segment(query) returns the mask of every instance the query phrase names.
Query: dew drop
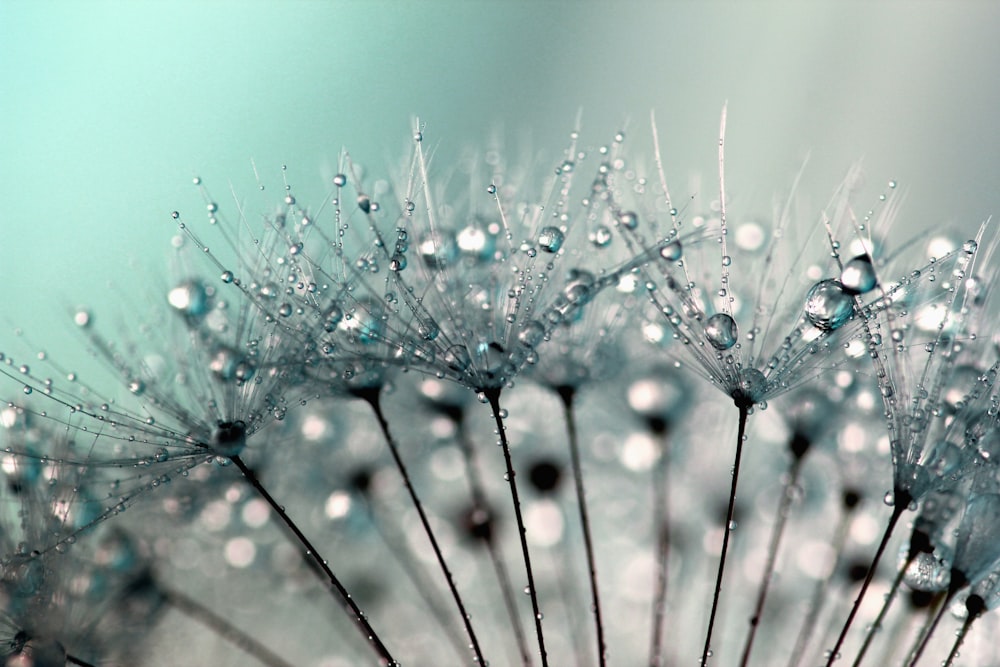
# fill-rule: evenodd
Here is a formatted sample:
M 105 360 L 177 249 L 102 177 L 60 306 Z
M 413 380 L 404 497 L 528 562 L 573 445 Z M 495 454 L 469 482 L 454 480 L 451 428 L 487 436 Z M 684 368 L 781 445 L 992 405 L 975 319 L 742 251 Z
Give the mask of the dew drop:
M 662 258 L 672 262 L 680 259 L 683 253 L 681 242 L 674 240 L 661 247 L 659 253 Z
M 876 285 L 876 275 L 871 257 L 866 253 L 853 258 L 846 263 L 840 277 L 840 282 L 846 292 L 853 294 L 864 294 L 872 290 Z
M 635 230 L 638 226 L 638 217 L 636 213 L 631 211 L 624 211 L 619 216 L 619 223 L 628 230 Z
M 612 238 L 611 230 L 606 225 L 598 225 L 589 236 L 589 239 L 593 245 L 599 248 L 604 248 L 611 244 Z
M 232 271 L 227 270 L 222 273 L 220 277 L 223 283 L 230 284 L 234 281 L 234 275 Z
M 854 311 L 854 301 L 851 295 L 847 293 L 839 281 L 834 279 L 827 279 L 816 283 L 807 293 L 805 305 L 805 315 L 811 324 L 822 331 L 831 331 L 839 328 L 852 318 Z
M 549 226 L 543 228 L 540 232 L 537 240 L 540 247 L 543 251 L 550 253 L 555 253 L 559 251 L 564 241 L 564 233 L 556 227 Z
M 738 328 L 736 323 L 731 316 L 725 313 L 717 313 L 709 318 L 705 327 L 705 333 L 708 340 L 714 348 L 721 351 L 731 349 L 737 341 L 738 335 Z
M 333 177 L 333 184 L 338 187 L 342 187 L 346 185 L 347 179 L 344 174 L 338 174 Z

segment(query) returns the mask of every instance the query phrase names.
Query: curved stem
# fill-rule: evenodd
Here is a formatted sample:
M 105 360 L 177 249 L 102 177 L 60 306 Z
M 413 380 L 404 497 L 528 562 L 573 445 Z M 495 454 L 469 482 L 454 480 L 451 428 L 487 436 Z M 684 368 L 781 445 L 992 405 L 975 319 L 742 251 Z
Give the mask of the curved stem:
M 510 490 L 528 583 L 528 591 L 532 606 L 537 639 L 543 667 L 547 667 L 548 663 L 542 626 L 542 618 L 530 559 L 530 555 L 526 538 L 526 529 L 524 525 L 509 444 L 501 415 L 500 398 L 501 388 L 491 388 L 483 392 L 491 407 L 506 465 L 506 477 Z
M 845 504 L 831 543 L 832 551 L 836 554 L 835 561 L 828 574 L 816 584 L 804 619 L 788 662 L 788 667 L 797 667 L 800 663 L 811 638 L 833 576 L 840 564 L 853 514 L 854 504 Z
M 85 661 L 70 654 L 66 654 L 66 662 L 69 664 L 76 665 L 80 667 L 97 667 L 91 663 Z
M 401 475 L 412 502 L 418 514 L 444 576 L 470 640 L 477 664 L 483 666 L 487 664 L 483 656 L 477 636 L 471 624 L 471 617 L 468 613 L 429 521 L 422 503 L 417 494 L 396 443 L 391 435 L 388 424 L 380 405 L 380 388 L 356 392 L 356 395 L 367 402 L 373 411 L 396 466 Z
M 705 642 L 700 664 L 705 667 L 711 650 L 711 642 L 722 586 L 728 548 L 734 517 L 736 495 L 749 406 L 738 404 L 739 420 L 737 440 L 727 514 L 719 565 Z
M 531 667 L 532 661 L 524 629 L 517 611 L 517 607 L 506 563 L 494 540 L 490 537 L 484 540 L 504 602 L 505 609 L 513 631 L 523 667 Z M 475 453 L 467 433 L 463 411 L 452 417 L 458 431 L 458 439 L 464 460 L 473 503 L 473 511 L 490 512 L 481 476 L 476 461 Z
M 597 645 L 599 667 L 607 667 L 607 649 L 602 618 L 595 557 L 593 548 L 590 523 L 588 515 L 579 446 L 579 440 L 576 426 L 573 402 L 575 397 L 575 390 L 570 387 L 561 387 L 557 392 L 562 401 L 567 432 L 577 500 L 588 568 Z
M 434 619 L 447 636 L 460 661 L 465 662 L 468 646 L 459 628 L 450 622 L 449 613 L 429 578 L 428 573 L 419 564 L 418 559 L 414 558 L 412 552 L 405 543 L 405 537 L 391 533 L 370 499 L 363 495 L 361 501 L 376 532 L 388 548 L 388 550 L 426 604 Z
M 973 594 L 968 597 L 966 604 L 967 610 L 967 616 L 960 630 L 945 662 L 943 663 L 943 667 L 950 667 L 954 660 L 958 655 L 959 649 L 976 619 L 986 610 L 985 602 L 979 595 Z
M 289 516 L 282 505 L 277 502 L 264 487 L 253 472 L 237 454 L 229 458 L 242 473 L 252 487 L 271 508 L 291 532 L 303 550 L 304 559 L 326 575 L 327 581 L 345 604 L 357 628 L 372 646 L 379 656 L 381 666 L 395 666 L 399 663 L 394 659 L 357 604 L 330 568 L 327 562 Z
M 917 554 L 911 549 L 906 560 L 899 570 L 886 597 L 882 607 L 874 622 L 869 626 L 863 643 L 851 667 L 860 667 L 864 657 L 872 642 L 876 633 L 880 630 L 886 615 L 908 570 Z
M 835 644 L 827 658 L 826 667 L 832 667 L 833 662 L 837 659 L 842 645 L 871 583 L 878 565 L 892 535 L 895 526 L 911 500 L 910 494 L 904 490 L 896 490 L 895 495 L 895 502 L 891 516 L 861 588 Z
M 665 431 L 660 436 L 660 456 L 655 468 L 653 478 L 653 518 L 656 535 L 656 579 L 652 613 L 653 620 L 650 640 L 649 667 L 661 667 L 663 663 L 663 632 L 666 615 L 665 611 L 667 595 L 670 539 L 668 478 L 669 456 L 669 438 Z
M 950 589 L 947 595 L 943 596 L 939 606 L 936 610 L 929 622 L 922 631 L 908 657 L 906 663 L 907 667 L 914 667 L 917 663 L 922 655 L 932 635 L 950 603 L 959 589 Z
M 750 622 L 750 627 L 745 642 L 740 665 L 744 667 L 748 665 L 757 629 L 758 629 L 775 568 L 777 555 L 793 498 L 792 488 L 797 484 L 803 458 L 796 455 L 792 460 L 782 494 L 777 514 L 777 520 L 772 530 L 768 548 L 768 554 L 764 574 L 759 586 L 755 607 Z
M 193 620 L 202 624 L 247 654 L 268 667 L 293 667 L 289 663 L 248 634 L 235 626 L 197 601 L 177 591 L 169 589 L 159 583 L 155 584 L 164 601 Z

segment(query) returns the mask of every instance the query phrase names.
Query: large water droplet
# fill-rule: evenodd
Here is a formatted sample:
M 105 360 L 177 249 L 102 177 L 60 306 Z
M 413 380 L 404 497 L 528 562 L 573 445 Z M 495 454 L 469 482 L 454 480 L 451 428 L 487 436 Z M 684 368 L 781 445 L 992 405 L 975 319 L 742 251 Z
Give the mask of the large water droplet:
M 717 313 L 709 318 L 706 324 L 705 331 L 706 336 L 711 345 L 716 349 L 721 351 L 730 349 L 736 344 L 738 335 L 738 328 L 736 323 L 732 317 L 725 313 Z
M 805 315 L 811 324 L 822 331 L 832 331 L 844 325 L 854 314 L 854 301 L 852 296 L 846 292 L 840 282 L 834 279 L 828 279 L 816 283 L 808 292 L 805 304 Z
M 683 252 L 681 243 L 677 240 L 674 240 L 661 247 L 659 253 L 662 258 L 672 262 L 680 259 Z
M 845 291 L 854 294 L 864 294 L 874 289 L 876 282 L 876 274 L 870 255 L 862 254 L 851 259 L 845 264 L 840 277 L 840 281 Z
M 538 236 L 538 243 L 540 248 L 544 251 L 550 253 L 556 253 L 561 248 L 565 238 L 563 232 L 556 227 L 549 226 L 541 229 Z

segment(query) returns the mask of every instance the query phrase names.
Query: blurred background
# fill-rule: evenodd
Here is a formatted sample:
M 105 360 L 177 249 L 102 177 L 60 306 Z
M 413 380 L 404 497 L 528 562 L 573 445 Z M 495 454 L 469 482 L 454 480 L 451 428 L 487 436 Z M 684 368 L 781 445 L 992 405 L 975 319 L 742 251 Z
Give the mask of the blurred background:
M 497 134 L 557 158 L 581 110 L 584 136 L 596 146 L 622 128 L 647 130 L 650 110 L 656 110 L 665 160 L 683 195 L 688 173 L 705 172 L 705 188 L 718 188 L 713 172 L 720 111 L 728 100 L 727 189 L 732 200 L 769 213 L 772 195 L 786 193 L 806 154 L 811 156 L 800 193 L 819 210 L 851 164 L 862 158 L 871 183 L 897 180 L 909 196 L 898 224 L 916 229 L 953 223 L 971 231 L 999 208 L 1000 134 L 992 130 L 999 105 L 1000 5 L 989 2 L 644 3 L 640 2 L 251 2 L 70 2 L 3 0 L 0 7 L 0 269 L 3 331 L 21 327 L 50 348 L 61 346 L 73 307 L 111 308 L 122 299 L 160 299 L 140 276 L 161 274 L 168 266 L 173 210 L 202 223 L 205 208 L 190 179 L 200 174 L 220 198 L 254 189 L 252 161 L 269 183 L 280 183 L 283 163 L 297 186 L 323 187 L 343 147 L 375 170 L 398 160 L 410 140 L 412 119 L 419 114 L 439 164 Z M 629 150 L 648 152 L 645 138 L 632 141 Z

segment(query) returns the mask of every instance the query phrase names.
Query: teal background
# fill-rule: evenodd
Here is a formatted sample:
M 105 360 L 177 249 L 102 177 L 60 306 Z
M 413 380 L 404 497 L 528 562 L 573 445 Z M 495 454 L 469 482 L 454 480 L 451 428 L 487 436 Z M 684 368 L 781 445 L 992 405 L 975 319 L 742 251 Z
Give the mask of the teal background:
M 251 185 L 250 159 L 273 177 L 287 163 L 299 180 L 320 183 L 344 145 L 374 167 L 397 159 L 409 139 L 411 118 L 419 113 L 443 160 L 501 128 L 557 155 L 581 108 L 585 135 L 597 144 L 624 125 L 645 128 L 650 108 L 657 111 L 665 158 L 675 176 L 699 169 L 712 176 L 719 112 L 728 99 L 729 119 L 727 181 L 732 196 L 756 198 L 767 212 L 772 194 L 785 192 L 807 151 L 812 157 L 802 192 L 821 205 L 851 164 L 861 157 L 873 182 L 896 178 L 909 194 L 900 226 L 916 229 L 956 222 L 970 229 L 999 209 L 1000 136 L 995 129 L 1000 90 L 998 83 L 1000 7 L 995 3 L 853 2 L 764 3 L 516 2 L 51 2 L 0 1 L 0 328 L 0 350 L 5 349 L 11 328 L 22 327 L 50 351 L 67 344 L 68 310 L 82 303 L 100 313 L 164 297 L 142 277 L 167 272 L 174 208 L 199 221 L 204 207 L 190 183 L 196 173 L 224 193 L 230 179 Z

